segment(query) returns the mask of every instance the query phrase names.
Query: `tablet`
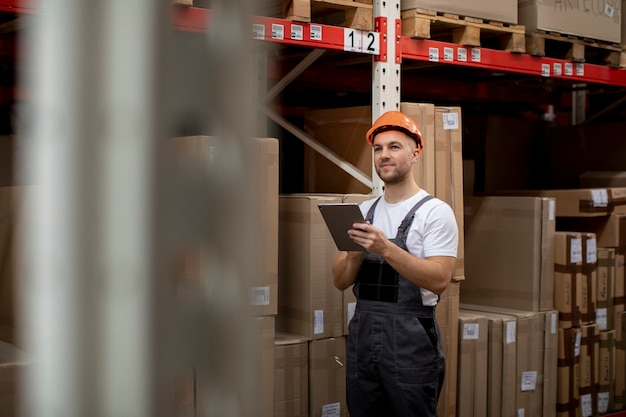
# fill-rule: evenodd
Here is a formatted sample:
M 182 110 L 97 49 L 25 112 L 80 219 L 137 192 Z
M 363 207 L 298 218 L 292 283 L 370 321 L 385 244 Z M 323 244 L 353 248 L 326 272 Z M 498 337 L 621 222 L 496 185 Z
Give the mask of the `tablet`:
M 346 232 L 352 228 L 353 223 L 364 223 L 365 219 L 363 217 L 358 204 L 354 203 L 328 203 L 326 204 L 319 204 L 318 206 L 323 217 L 337 247 L 341 251 L 366 251 L 363 247 L 352 240 Z

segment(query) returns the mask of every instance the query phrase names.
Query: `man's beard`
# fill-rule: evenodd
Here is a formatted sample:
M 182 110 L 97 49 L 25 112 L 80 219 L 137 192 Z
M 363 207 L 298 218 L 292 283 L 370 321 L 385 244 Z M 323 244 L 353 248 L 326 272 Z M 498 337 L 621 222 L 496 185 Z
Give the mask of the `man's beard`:
M 389 185 L 401 183 L 411 171 L 410 170 L 406 171 L 401 171 L 396 168 L 393 172 L 389 172 L 386 174 L 386 178 L 383 178 L 383 175 L 381 175 L 381 170 L 377 166 L 376 171 L 378 176 L 384 183 Z

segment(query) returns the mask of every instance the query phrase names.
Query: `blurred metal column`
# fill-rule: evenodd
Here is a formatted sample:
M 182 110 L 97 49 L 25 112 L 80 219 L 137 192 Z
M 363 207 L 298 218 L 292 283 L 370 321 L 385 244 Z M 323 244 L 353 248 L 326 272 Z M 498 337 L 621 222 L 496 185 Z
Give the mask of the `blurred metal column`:
M 210 119 L 217 135 L 226 141 L 207 188 L 196 188 L 191 194 L 201 197 L 178 204 L 171 192 L 177 185 L 165 151 L 185 113 L 170 103 L 177 79 L 172 79 L 171 32 L 167 14 L 171 1 L 135 0 L 112 0 L 101 2 L 78 0 L 45 0 L 36 23 L 24 38 L 21 83 L 32 94 L 32 123 L 20 133 L 25 143 L 19 166 L 33 186 L 29 187 L 20 250 L 20 313 L 29 329 L 23 343 L 37 360 L 22 388 L 23 417 L 173 416 L 176 377 L 180 368 L 195 362 L 209 374 L 214 368 L 229 372 L 227 381 L 222 378 L 202 405 L 205 410 L 218 410 L 221 416 L 246 415 L 245 398 L 250 385 L 243 368 L 225 366 L 245 362 L 218 356 L 232 351 L 232 345 L 239 342 L 236 325 L 229 339 L 210 331 L 238 322 L 240 301 L 232 292 L 194 294 L 193 308 L 177 303 L 174 258 L 181 248 L 176 245 L 203 232 L 203 239 L 220 250 L 211 271 L 228 271 L 218 277 L 221 285 L 244 289 L 249 243 L 236 240 L 247 225 L 242 214 L 249 207 L 233 197 L 246 194 L 246 182 L 238 152 L 242 139 L 248 135 L 255 102 L 245 95 L 251 90 L 248 51 L 249 34 L 243 1 L 222 2 L 220 19 L 213 23 L 207 48 L 199 54 L 212 54 L 213 72 L 195 75 L 210 79 L 209 89 L 195 89 L 201 121 Z M 212 219 L 196 207 L 196 202 L 220 215 Z M 220 200 L 232 198 L 233 208 Z M 194 215 L 181 220 L 186 212 Z

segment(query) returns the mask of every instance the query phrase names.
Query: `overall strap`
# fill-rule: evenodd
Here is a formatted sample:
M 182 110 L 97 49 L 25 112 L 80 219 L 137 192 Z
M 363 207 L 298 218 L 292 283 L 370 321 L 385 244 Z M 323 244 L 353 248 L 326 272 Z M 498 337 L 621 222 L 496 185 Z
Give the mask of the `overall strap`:
M 368 212 L 365 220 L 370 222 L 372 225 L 373 223 L 374 211 L 382 196 L 379 196 L 376 200 L 371 207 Z
M 405 236 L 405 232 L 412 223 L 414 219 L 415 212 L 425 203 L 430 200 L 434 198 L 432 195 L 428 195 L 423 198 L 415 204 L 407 214 L 403 220 L 398 228 L 398 232 L 397 233 L 396 238 L 402 238 Z

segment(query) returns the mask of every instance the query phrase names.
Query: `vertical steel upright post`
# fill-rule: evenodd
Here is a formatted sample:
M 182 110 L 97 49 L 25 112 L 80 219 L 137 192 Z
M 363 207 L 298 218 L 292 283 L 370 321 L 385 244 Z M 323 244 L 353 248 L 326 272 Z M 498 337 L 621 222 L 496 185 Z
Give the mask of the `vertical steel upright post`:
M 374 58 L 373 67 L 372 106 L 372 121 L 376 120 L 383 113 L 390 110 L 399 110 L 400 104 L 401 53 L 400 46 L 401 27 L 400 10 L 400 0 L 373 0 L 373 12 L 375 29 L 381 33 L 381 54 Z M 372 166 L 373 195 L 378 195 L 382 194 L 382 183 Z

